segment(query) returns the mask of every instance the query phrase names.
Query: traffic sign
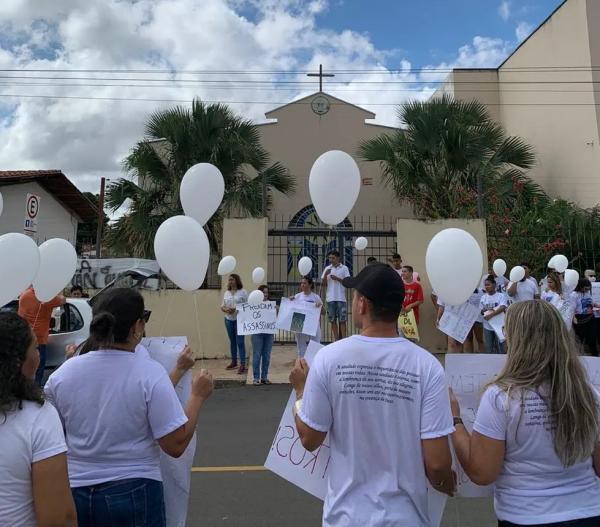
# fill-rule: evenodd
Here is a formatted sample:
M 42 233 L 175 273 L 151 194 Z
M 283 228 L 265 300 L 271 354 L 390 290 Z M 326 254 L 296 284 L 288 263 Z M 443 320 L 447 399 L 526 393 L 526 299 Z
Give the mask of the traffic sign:
M 40 197 L 36 195 L 32 194 L 27 194 L 26 201 L 26 207 L 24 224 L 24 228 L 25 234 L 32 234 L 37 232 L 38 223 L 38 219 L 40 204 Z

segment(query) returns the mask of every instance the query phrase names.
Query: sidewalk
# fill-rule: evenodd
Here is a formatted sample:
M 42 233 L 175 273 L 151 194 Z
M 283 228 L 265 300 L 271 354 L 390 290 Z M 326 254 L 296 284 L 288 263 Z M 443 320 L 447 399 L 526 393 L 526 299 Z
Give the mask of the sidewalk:
M 230 359 L 197 359 L 193 370 L 204 368 L 208 370 L 213 374 L 217 388 L 225 387 L 231 385 L 238 385 L 245 384 L 252 385 L 253 380 L 252 371 L 252 355 L 251 350 L 247 350 L 248 352 L 247 362 L 248 372 L 244 375 L 239 375 L 236 370 L 226 370 L 226 366 L 230 363 Z M 296 346 L 293 344 L 275 344 L 272 349 L 271 360 L 269 370 L 269 380 L 274 384 L 288 384 L 288 378 L 297 356 Z M 444 364 L 445 353 L 434 354 L 442 364 Z

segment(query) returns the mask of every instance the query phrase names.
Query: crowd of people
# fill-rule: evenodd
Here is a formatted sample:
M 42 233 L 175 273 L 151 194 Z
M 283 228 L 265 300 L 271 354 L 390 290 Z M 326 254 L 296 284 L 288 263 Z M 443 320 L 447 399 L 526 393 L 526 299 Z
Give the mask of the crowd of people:
M 320 341 L 320 335 L 296 335 L 299 357 L 289 378 L 296 394 L 294 420 L 303 447 L 314 452 L 329 435 L 329 480 L 323 515 L 323 526 L 430 526 L 427 485 L 452 497 L 456 490 L 456 476 L 452 466 L 451 445 L 465 473 L 478 485 L 495 484 L 495 508 L 500 527 L 532 525 L 587 527 L 600 525 L 600 395 L 591 384 L 579 360 L 581 349 L 576 336 L 595 354 L 596 332 L 579 328 L 597 324 L 589 272 L 571 292 L 561 275 L 552 269 L 540 284 L 528 274 L 516 285 L 490 272 L 470 300 L 481 312 L 481 336 L 473 329 L 471 339 L 491 352 L 508 354 L 502 373 L 483 392 L 472 433 L 465 428 L 457 400 L 448 390 L 443 368 L 434 356 L 398 333 L 399 315 L 413 310 L 417 324 L 424 294 L 417 273 L 396 254 L 389 265 L 371 261 L 354 278 L 334 250 L 322 274 L 323 302 L 311 277 L 302 277 L 299 293 L 289 299 L 325 309 L 336 342 L 319 351 L 310 369 L 303 356 L 310 340 Z M 174 387 L 195 362 L 189 347 L 181 353 L 174 372 L 168 372 L 140 345 L 150 315 L 138 291 L 118 288 L 105 292 L 94 305 L 89 337 L 78 353 L 53 372 L 42 389 L 40 371 L 52 308 L 65 302 L 64 296 L 40 305 L 32 288 L 21 295 L 19 313 L 0 313 L 0 471 L 5 479 L 0 486 L 0 523 L 13 526 L 166 526 L 160 455 L 180 457 L 193 439 L 200 412 L 215 387 L 211 374 L 202 369 L 193 376 L 190 399 L 182 406 Z M 249 298 L 238 275 L 230 275 L 221 308 L 230 340 L 231 363 L 227 368 L 246 373 L 245 337 L 237 334 L 236 306 Z M 252 335 L 254 385 L 267 384 L 273 334 Z M 505 316 L 503 342 L 488 323 L 499 315 Z M 359 334 L 346 337 L 348 312 Z M 572 305 L 572 320 L 565 320 L 563 304 Z M 441 311 L 451 308 L 433 299 Z M 268 286 L 259 287 L 267 301 Z M 350 289 L 352 306 L 346 306 Z

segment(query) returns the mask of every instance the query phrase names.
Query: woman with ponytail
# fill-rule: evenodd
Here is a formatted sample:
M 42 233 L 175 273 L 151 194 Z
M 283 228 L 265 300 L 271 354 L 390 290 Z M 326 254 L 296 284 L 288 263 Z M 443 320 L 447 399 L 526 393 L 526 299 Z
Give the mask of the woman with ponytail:
M 507 359 L 503 370 L 483 393 L 471 436 L 463 425 L 457 400 L 450 396 L 456 431 L 452 437 L 453 445 L 461 465 L 473 482 L 480 485 L 495 484 L 495 508 L 500 527 L 510 527 L 530 525 L 547 526 L 591 527 L 600 525 L 600 456 L 599 395 L 590 384 L 577 352 L 576 345 L 556 308 L 542 299 L 514 303 L 507 311 L 504 330 L 507 344 Z
M 194 434 L 200 409 L 213 390 L 212 376 L 203 369 L 194 376 L 191 397 L 184 411 L 167 373 L 161 365 L 135 352 L 144 334 L 147 315 L 142 296 L 135 290 L 117 288 L 105 293 L 94 307 L 94 317 L 90 327 L 89 352 L 66 361 L 49 379 L 46 385 L 46 395 L 55 405 L 64 424 L 68 449 L 69 475 L 79 525 L 134 527 L 164 527 L 166 523 L 159 454 L 159 449 L 173 457 L 181 456 Z

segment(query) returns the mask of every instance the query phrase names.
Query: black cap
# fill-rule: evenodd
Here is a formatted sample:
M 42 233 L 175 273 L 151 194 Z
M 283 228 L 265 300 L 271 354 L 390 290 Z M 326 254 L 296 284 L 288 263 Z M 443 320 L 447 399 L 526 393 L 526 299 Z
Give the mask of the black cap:
M 363 268 L 357 276 L 345 278 L 341 283 L 347 288 L 353 288 L 371 301 L 377 306 L 392 309 L 400 309 L 403 302 L 405 293 L 403 281 L 396 271 L 387 265 L 380 263 L 374 263 Z

